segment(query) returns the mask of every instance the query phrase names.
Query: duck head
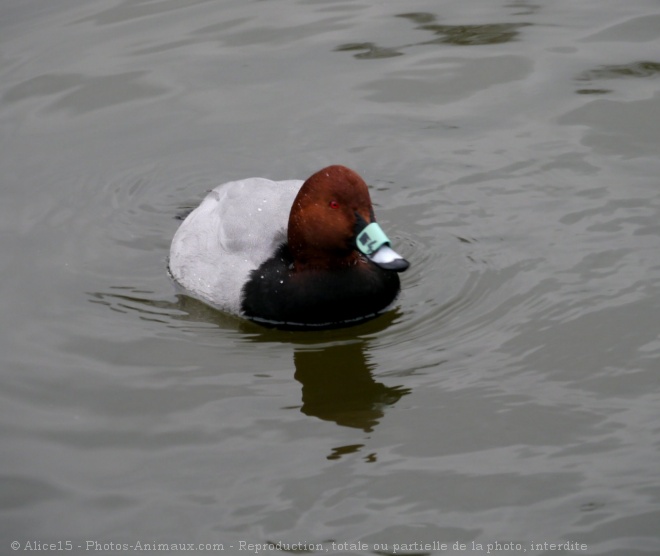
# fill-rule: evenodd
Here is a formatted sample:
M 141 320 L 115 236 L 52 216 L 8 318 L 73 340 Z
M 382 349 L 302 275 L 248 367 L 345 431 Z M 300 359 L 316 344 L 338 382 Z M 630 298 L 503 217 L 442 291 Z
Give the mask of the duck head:
M 343 166 L 333 165 L 318 171 L 306 180 L 296 196 L 291 209 L 288 226 L 288 243 L 294 262 L 295 272 L 311 269 L 328 269 L 339 268 L 365 263 L 365 258 L 383 269 L 401 272 L 409 268 L 409 263 L 391 248 L 389 240 L 376 221 L 367 185 L 356 172 Z

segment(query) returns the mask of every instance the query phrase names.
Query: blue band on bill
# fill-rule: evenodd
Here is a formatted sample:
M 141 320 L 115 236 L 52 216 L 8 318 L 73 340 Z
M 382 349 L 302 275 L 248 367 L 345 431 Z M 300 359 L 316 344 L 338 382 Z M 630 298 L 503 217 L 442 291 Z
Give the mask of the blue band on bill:
M 389 245 L 390 241 L 380 226 L 375 222 L 373 222 L 366 226 L 358 235 L 356 241 L 358 249 L 364 254 L 368 256 L 372 255 L 384 245 Z

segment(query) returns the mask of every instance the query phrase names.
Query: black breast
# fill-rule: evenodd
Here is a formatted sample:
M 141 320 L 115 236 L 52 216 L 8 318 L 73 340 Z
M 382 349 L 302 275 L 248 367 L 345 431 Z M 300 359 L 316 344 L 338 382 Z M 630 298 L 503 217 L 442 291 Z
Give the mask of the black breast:
M 291 270 L 292 260 L 287 247 L 283 244 L 273 257 L 251 272 L 249 279 L 243 288 L 241 308 L 246 317 L 267 326 L 290 329 L 301 328 L 321 329 L 348 326 L 374 317 L 394 301 L 400 289 L 399 277 L 396 272 L 382 269 L 370 262 L 332 271 L 311 270 L 295 273 Z

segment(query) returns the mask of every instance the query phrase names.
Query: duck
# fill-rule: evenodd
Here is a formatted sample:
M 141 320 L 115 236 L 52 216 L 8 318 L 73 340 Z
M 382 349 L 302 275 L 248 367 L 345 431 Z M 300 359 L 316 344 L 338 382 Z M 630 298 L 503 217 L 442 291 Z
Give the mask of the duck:
M 211 190 L 202 201 L 182 222 L 172 238 L 168 266 L 170 275 L 182 293 L 219 310 L 267 327 L 287 329 L 323 329 L 349 326 L 375 318 L 393 305 L 401 290 L 399 274 L 409 268 L 409 262 L 392 248 L 390 241 L 376 220 L 367 184 L 356 172 L 342 165 L 331 165 L 316 172 L 305 180 L 274 181 L 266 178 L 250 178 L 224 183 Z

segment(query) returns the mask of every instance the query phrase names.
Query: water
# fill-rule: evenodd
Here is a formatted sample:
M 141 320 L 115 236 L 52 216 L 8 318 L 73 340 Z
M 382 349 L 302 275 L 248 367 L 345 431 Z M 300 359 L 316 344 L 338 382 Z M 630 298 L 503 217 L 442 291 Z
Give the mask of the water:
M 0 8 L 0 169 L 2 439 L 0 540 L 3 554 L 50 542 L 72 554 L 137 553 L 149 543 L 194 543 L 191 553 L 255 554 L 249 543 L 286 543 L 279 547 L 329 554 L 487 554 L 528 554 L 653 555 L 660 553 L 660 378 L 660 160 L 660 8 L 654 0 L 557 2 L 405 2 L 182 0 L 138 1 L 5 0 Z M 403 277 L 403 294 L 395 310 L 376 321 L 346 330 L 311 333 L 277 332 L 237 321 L 177 295 L 165 272 L 168 247 L 180 215 L 218 183 L 242 177 L 303 178 L 330 162 L 352 166 L 370 183 L 379 219 L 412 267 Z M 559 551 L 545 544 L 571 542 Z

